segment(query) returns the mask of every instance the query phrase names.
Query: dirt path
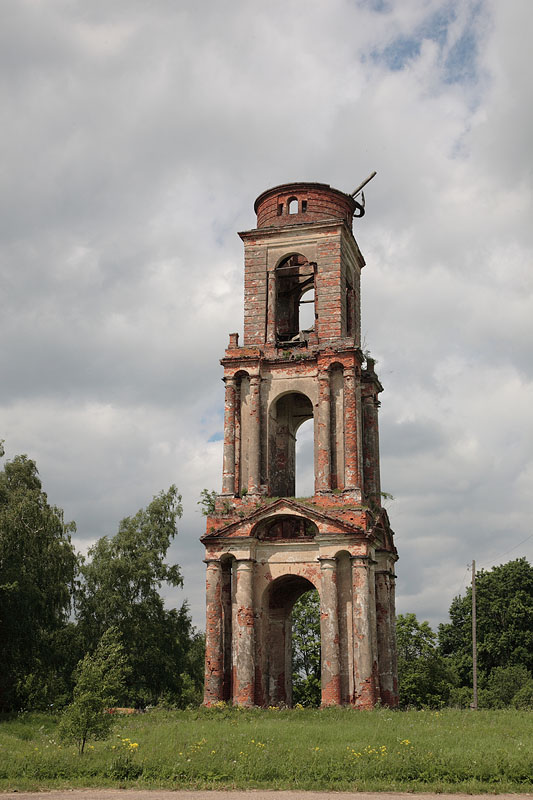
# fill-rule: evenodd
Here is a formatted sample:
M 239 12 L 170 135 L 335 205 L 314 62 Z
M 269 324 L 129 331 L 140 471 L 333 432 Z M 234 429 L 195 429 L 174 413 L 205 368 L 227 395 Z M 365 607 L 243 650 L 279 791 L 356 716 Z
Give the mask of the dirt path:
M 491 795 L 443 794 L 421 793 L 420 794 L 391 792 L 373 793 L 296 791 L 276 791 L 256 790 L 234 791 L 194 791 L 97 789 L 73 789 L 71 790 L 53 790 L 46 792 L 18 792 L 0 793 L 0 800 L 244 800 L 248 797 L 252 800 L 478 800 L 486 800 Z M 533 794 L 500 794 L 495 796 L 497 800 L 533 800 Z

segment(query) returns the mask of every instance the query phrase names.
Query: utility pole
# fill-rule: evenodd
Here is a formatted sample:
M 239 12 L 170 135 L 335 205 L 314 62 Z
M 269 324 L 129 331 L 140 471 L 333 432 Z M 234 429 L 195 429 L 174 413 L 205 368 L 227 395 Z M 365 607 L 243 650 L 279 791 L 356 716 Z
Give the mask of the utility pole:
M 470 708 L 477 711 L 478 705 L 477 676 L 477 646 L 476 623 L 476 593 L 475 570 L 475 560 L 472 561 L 472 646 L 473 668 L 473 701 Z

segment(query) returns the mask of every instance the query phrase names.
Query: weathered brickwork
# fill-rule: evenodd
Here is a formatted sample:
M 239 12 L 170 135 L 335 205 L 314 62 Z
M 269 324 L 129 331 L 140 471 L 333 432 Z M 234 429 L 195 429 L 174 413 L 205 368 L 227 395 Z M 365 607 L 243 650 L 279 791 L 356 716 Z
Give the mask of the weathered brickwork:
M 242 347 L 237 334 L 232 332 L 224 358 L 225 405 L 222 489 L 202 540 L 206 549 L 207 577 L 206 673 L 205 704 L 226 700 L 242 706 L 292 704 L 290 611 L 300 595 L 313 587 L 319 592 L 321 612 L 322 704 L 369 708 L 379 701 L 394 708 L 398 701 L 394 623 L 394 565 L 397 557 L 387 513 L 381 506 L 379 466 L 378 396 L 382 389 L 372 362 L 360 350 L 360 273 L 365 263 L 351 231 L 356 204 L 351 197 L 324 184 L 302 183 L 274 187 L 256 200 L 257 228 L 240 234 L 245 247 L 244 334 Z M 295 500 L 295 440 L 299 426 L 308 418 L 314 421 L 314 496 Z M 304 302 L 313 304 L 315 324 L 303 330 L 300 321 Z
M 351 227 L 353 217 L 355 209 L 355 203 L 351 197 L 324 184 L 310 183 L 301 183 L 275 187 L 263 193 L 257 198 L 254 208 L 257 215 L 257 228 L 278 227 L 307 222 L 338 218 L 343 219 Z M 292 208 L 297 209 L 296 213 L 289 213 L 289 203 L 293 199 Z

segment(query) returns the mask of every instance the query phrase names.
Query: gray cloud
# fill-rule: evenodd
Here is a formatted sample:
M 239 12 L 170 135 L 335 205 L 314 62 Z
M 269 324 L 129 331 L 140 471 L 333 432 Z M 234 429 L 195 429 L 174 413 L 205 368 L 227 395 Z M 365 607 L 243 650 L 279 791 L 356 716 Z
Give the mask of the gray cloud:
M 467 560 L 495 559 L 531 532 L 533 308 L 531 200 L 532 87 L 523 60 L 533 12 L 528 0 L 449 3 L 444 0 L 310 3 L 275 0 L 266 7 L 254 3 L 92 2 L 13 0 L 4 4 L 0 51 L 4 167 L 0 179 L 0 272 L 3 288 L 0 417 L 9 457 L 24 451 L 36 459 L 51 500 L 78 522 L 77 544 L 84 550 L 100 535 L 114 533 L 119 519 L 147 503 L 153 494 L 175 481 L 184 494 L 185 514 L 171 557 L 184 566 L 185 589 L 167 596 L 169 604 L 189 596 L 197 625 L 203 625 L 202 517 L 196 504 L 201 489 L 220 487 L 221 443 L 208 440 L 221 431 L 223 394 L 219 364 L 229 332 L 242 326 L 242 245 L 235 232 L 254 227 L 253 200 L 266 187 L 292 180 L 319 180 L 349 191 L 374 168 L 380 173 L 367 189 L 367 214 L 354 231 L 368 264 L 363 273 L 363 331 L 385 388 L 381 417 L 383 487 L 396 497 L 388 506 L 400 553 L 398 607 L 437 624 L 460 588 Z M 302 486 L 309 485 L 311 441 L 301 430 Z M 505 557 L 533 556 L 532 540 Z

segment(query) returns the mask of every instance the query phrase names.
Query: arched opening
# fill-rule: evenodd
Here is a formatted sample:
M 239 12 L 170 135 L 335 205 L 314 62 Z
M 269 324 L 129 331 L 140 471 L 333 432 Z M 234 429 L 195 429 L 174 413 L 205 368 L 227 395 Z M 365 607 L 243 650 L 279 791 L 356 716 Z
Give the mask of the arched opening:
M 312 419 L 308 419 L 301 424 L 297 431 L 295 447 L 295 497 L 310 497 L 314 495 L 315 488 L 314 465 L 314 425 Z
M 302 576 L 292 575 L 285 575 L 274 580 L 266 590 L 267 595 L 265 604 L 267 613 L 266 641 L 263 648 L 264 657 L 262 693 L 265 705 L 284 705 L 291 706 L 293 702 L 293 685 L 292 610 L 297 600 L 305 593 L 316 589 L 310 581 Z
M 331 457 L 331 488 L 343 490 L 344 486 L 345 457 L 344 448 L 344 369 L 342 364 L 336 362 L 330 365 L 330 409 L 331 413 L 330 422 Z
M 313 418 L 313 406 L 310 399 L 304 394 L 297 392 L 292 392 L 281 396 L 274 401 L 269 409 L 268 428 L 269 470 L 270 496 L 291 497 L 295 496 L 296 486 L 296 435 L 299 428 L 305 421 Z
M 317 590 L 313 588 L 303 593 L 294 604 L 291 615 L 292 637 L 292 704 L 300 703 L 305 706 L 318 707 L 321 703 L 321 649 L 320 626 L 320 598 Z
M 350 337 L 355 335 L 356 329 L 356 298 L 353 283 L 350 277 L 346 276 L 345 281 L 345 325 L 346 335 Z
M 287 202 L 288 208 L 288 212 L 290 215 L 293 214 L 297 214 L 298 212 L 298 201 L 296 197 L 290 197 Z
M 235 409 L 235 486 L 234 490 L 236 494 L 240 494 L 248 485 L 249 468 L 248 459 L 248 449 L 247 445 L 249 430 L 250 379 L 248 373 L 244 370 L 240 370 L 234 375 L 236 382 Z
M 311 318 L 311 329 L 314 325 L 314 308 L 315 264 L 309 262 L 302 254 L 294 253 L 284 258 L 276 268 L 276 340 L 281 343 L 302 340 L 302 321 L 304 321 L 304 308 L 309 307 Z M 311 290 L 313 294 L 307 296 Z

